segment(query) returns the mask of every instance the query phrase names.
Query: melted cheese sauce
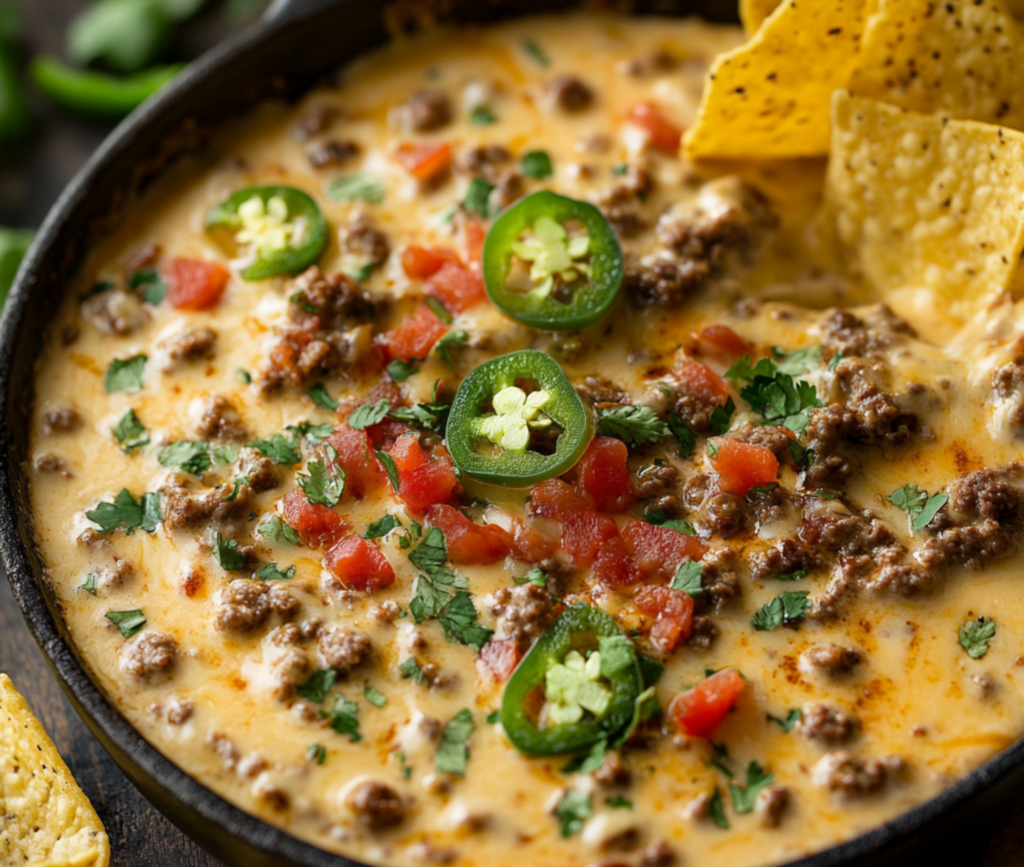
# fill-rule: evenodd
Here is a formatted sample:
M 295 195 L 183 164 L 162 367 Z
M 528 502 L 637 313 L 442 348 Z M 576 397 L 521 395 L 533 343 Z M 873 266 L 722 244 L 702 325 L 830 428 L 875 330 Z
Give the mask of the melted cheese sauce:
M 329 423 L 334 417 L 294 389 L 263 397 L 235 371 L 259 371 L 274 327 L 284 320 L 289 289 L 284 278 L 248 284 L 234 273 L 218 308 L 192 314 L 163 304 L 127 335 L 104 334 L 85 318 L 76 296 L 100 279 L 124 283 L 125 262 L 147 242 L 171 256 L 230 261 L 202 228 L 205 210 L 246 185 L 286 183 L 312 192 L 335 231 L 361 211 L 392 240 L 392 258 L 367 283 L 369 291 L 401 298 L 415 290 L 397 262 L 403 244 L 456 247 L 459 239 L 438 214 L 462 199 L 468 180 L 461 175 L 424 193 L 389 156 L 405 136 L 389 125 L 389 112 L 423 86 L 444 88 L 456 104 L 454 123 L 423 139 L 506 146 L 515 154 L 540 147 L 551 154 L 556 176 L 544 185 L 582 199 L 611 184 L 613 167 L 643 156 L 656 182 L 644 208 L 651 215 L 699 195 L 690 165 L 646 150 L 642 136 L 620 120 L 636 100 L 653 100 L 681 127 L 692 121 L 710 58 L 740 41 L 739 31 L 679 20 L 588 17 L 526 19 L 471 32 L 435 33 L 376 51 L 345 69 L 336 88 L 314 92 L 297 109 L 269 105 L 225 136 L 202 159 L 177 168 L 135 207 L 131 221 L 96 250 L 63 304 L 40 360 L 32 436 L 34 453 L 62 457 L 68 474 L 32 470 L 32 502 L 39 545 L 72 635 L 101 687 L 146 738 L 192 776 L 244 809 L 318 846 L 375 864 L 402 865 L 436 861 L 466 865 L 569 867 L 607 858 L 637 864 L 643 846 L 664 841 L 690 864 L 711 861 L 722 867 L 777 863 L 849 839 L 930 798 L 1012 742 L 1024 729 L 1024 668 L 1013 637 L 1024 634 L 1024 602 L 1014 587 L 1020 559 L 1008 558 L 976 574 L 950 569 L 941 588 L 921 601 L 860 597 L 842 620 L 756 634 L 750 616 L 784 587 L 745 580 L 742 595 L 714 618 L 721 634 L 710 649 L 683 647 L 673 655 L 657 689 L 662 707 L 707 670 L 736 665 L 750 682 L 746 694 L 715 735 L 736 775 L 756 760 L 791 790 L 791 805 L 779 828 L 763 829 L 754 816 L 728 812 L 731 829 L 683 816 L 691 801 L 729 783 L 709 762 L 716 755 L 706 741 L 665 736 L 627 754 L 634 782 L 623 790 L 602 790 L 587 774 L 563 775 L 564 757 L 526 759 L 485 718 L 500 706 L 501 687 L 477 675 L 473 648 L 447 642 L 437 621 L 381 623 L 370 611 L 387 599 L 407 608 L 415 573 L 394 533 L 381 544 L 398 580 L 372 597 L 339 589 L 313 549 L 259 542 L 262 559 L 297 569 L 287 588 L 304 605 L 298 619 L 359 628 L 374 641 L 374 659 L 335 689 L 358 703 L 362 741 L 355 744 L 273 696 L 273 666 L 282 657 L 277 624 L 241 636 L 213 626 L 213 596 L 231 578 L 211 556 L 217 530 L 114 533 L 107 548 L 75 543 L 91 524 L 83 513 L 120 492 L 157 491 L 169 474 L 156 460 L 157 445 L 193 438 L 189 404 L 209 394 L 230 395 L 252 437 L 268 437 L 300 422 Z M 856 286 L 808 276 L 805 231 L 811 197 L 788 196 L 782 223 L 754 269 L 742 268 L 671 314 L 622 302 L 604 324 L 581 336 L 579 351 L 559 356 L 571 380 L 599 373 L 643 401 L 656 389 L 657 369 L 701 326 L 722 321 L 764 352 L 774 345 L 794 349 L 815 342 L 819 313 L 805 309 L 858 301 Z M 1003 309 L 945 348 L 909 338 L 891 350 L 897 392 L 916 382 L 926 387 L 919 412 L 934 436 L 886 452 L 866 448 L 849 499 L 876 512 L 911 546 L 905 517 L 883 498 L 910 480 L 934 492 L 965 471 L 1019 459 L 1020 448 L 988 394 L 990 369 L 1023 330 L 1013 311 Z M 765 720 L 822 699 L 856 713 L 863 727 L 850 749 L 864 756 L 898 755 L 909 763 L 906 779 L 874 795 L 843 802 L 813 785 L 811 770 L 825 751 Z M 181 650 L 172 676 L 140 682 L 119 670 L 120 636 L 104 614 L 142 607 L 149 628 L 173 635 Z M 342 112 L 330 135 L 357 142 L 361 154 L 341 169 L 313 170 L 293 129 L 311 109 L 328 105 Z M 418 724 L 426 716 L 445 722 L 465 706 L 475 717 L 468 768 L 462 779 L 433 773 L 433 743 Z M 386 782 L 404 797 L 408 816 L 397 828 L 374 835 L 361 830 L 344 800 L 354 783 L 367 778 Z M 484 303 L 457 318 L 454 326 L 489 338 L 489 350 L 469 349 L 460 362 L 460 375 L 492 354 L 537 344 L 535 335 Z M 849 680 L 825 681 L 801 671 L 797 658 L 808 646 L 832 642 L 860 647 L 867 660 Z M 543 84 L 558 73 L 580 74 L 597 93 L 593 110 L 567 115 L 544 107 Z M 322 193 L 328 179 L 360 169 L 384 181 L 386 198 L 378 205 L 330 202 Z M 154 347 L 167 336 L 203 326 L 217 330 L 216 354 L 208 361 L 171 363 Z M 549 804 L 568 786 L 593 792 L 594 815 L 580 834 L 563 839 Z M 494 625 L 487 602 L 523 566 L 463 567 L 484 624 Z M 138 394 L 106 394 L 103 375 L 113 359 L 148 354 L 144 386 Z M 981 614 L 997 619 L 999 635 L 982 661 L 968 658 L 957 641 L 957 626 Z M 386 490 L 358 502 L 345 498 L 338 508 L 358 533 L 388 511 L 410 521 Z M 125 456 L 110 429 L 132 407 L 149 431 L 154 444 Z M 419 659 L 436 663 L 451 681 L 444 689 L 416 686 L 398 671 L 414 645 Z M 408 383 L 410 402 L 429 399 L 434 380 L 452 374 L 433 357 Z M 673 68 L 630 77 L 620 66 L 662 49 L 679 59 Z M 473 127 L 463 99 L 483 87 L 498 123 Z M 84 423 L 72 433 L 46 432 L 47 410 L 76 406 Z M 96 597 L 79 589 L 86 574 L 109 575 L 116 554 L 134 568 L 119 582 L 100 578 Z M 294 472 L 278 467 L 283 486 L 259 495 L 253 511 L 264 514 L 294 485 Z M 359 401 L 375 381 L 333 379 L 330 392 Z M 185 724 L 169 725 L 165 713 L 176 699 L 195 704 Z M 624 246 L 636 256 L 647 255 L 655 241 L 649 229 Z M 334 240 L 319 263 L 326 273 L 346 265 Z M 541 45 L 551 64 L 542 68 L 521 46 L 527 37 Z M 381 709 L 363 699 L 364 681 L 388 698 Z M 770 300 L 751 312 L 734 303 L 749 293 Z M 814 373 L 820 394 L 835 392 L 832 373 Z M 605 800 L 618 793 L 630 798 L 634 810 L 614 809 Z M 608 851 L 631 828 L 637 848 Z M 764 188 L 794 189 L 788 178 L 764 177 Z M 229 482 L 227 468 L 209 470 L 205 484 Z M 503 494 L 497 500 L 507 512 L 521 512 L 522 502 Z M 801 589 L 823 592 L 827 575 L 808 578 Z M 306 758 L 313 743 L 327 748 L 323 765 Z M 982 675 L 995 685 L 984 699 L 975 685 Z M 922 317 L 914 323 L 925 336 L 939 328 Z M 81 333 L 66 346 L 59 336 L 69 327 Z M 210 744 L 233 744 L 231 761 Z M 768 542 L 754 537 L 737 544 L 754 549 Z M 792 490 L 796 478 L 788 469 L 780 481 Z M 694 465 L 670 455 L 686 476 Z M 612 595 L 597 602 L 614 610 Z

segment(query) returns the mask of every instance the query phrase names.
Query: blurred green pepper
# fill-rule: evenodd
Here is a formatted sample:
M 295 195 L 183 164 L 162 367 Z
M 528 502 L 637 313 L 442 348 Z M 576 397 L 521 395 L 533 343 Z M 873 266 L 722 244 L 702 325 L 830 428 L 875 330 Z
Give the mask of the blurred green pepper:
M 157 59 L 168 45 L 173 27 L 172 20 L 159 0 L 100 0 L 89 7 L 72 22 L 67 31 L 67 54 L 70 59 L 81 66 L 98 63 L 114 72 L 125 74 L 135 73 L 147 67 Z
M 48 97 L 57 104 L 97 118 L 115 120 L 121 119 L 170 81 L 185 65 L 179 64 L 156 67 L 134 75 L 121 78 L 98 73 L 74 70 L 51 58 L 42 56 L 35 59 L 30 66 L 30 75 L 36 86 Z
M 34 233 L 30 230 L 14 229 L 0 227 L 0 308 L 5 301 L 19 266 L 34 237 Z
M 28 103 L 19 74 L 19 51 L 17 43 L 21 33 L 22 10 L 12 3 L 0 1 L 0 143 L 16 140 L 24 136 L 29 130 L 31 123 L 31 116 Z

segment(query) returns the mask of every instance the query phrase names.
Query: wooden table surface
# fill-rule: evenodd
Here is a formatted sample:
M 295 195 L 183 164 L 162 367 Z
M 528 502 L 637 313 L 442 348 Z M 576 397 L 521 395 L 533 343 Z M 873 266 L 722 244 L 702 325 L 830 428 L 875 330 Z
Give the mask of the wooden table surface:
M 63 696 L 25 626 L 6 581 L 0 580 L 0 671 L 8 673 L 42 721 L 75 776 L 95 806 L 110 835 L 114 867 L 216 867 L 221 863 L 208 855 L 155 810 L 129 782 L 86 729 Z M 108 128 L 57 115 L 39 102 L 37 135 L 28 143 L 12 149 L 0 149 L 0 226 L 37 226 L 64 184 L 106 133 Z M 1019 805 L 996 835 L 978 835 L 965 828 L 962 850 L 930 863 L 936 867 L 1024 867 L 1024 805 Z M 25 8 L 30 48 L 60 54 L 66 21 L 85 5 L 84 0 L 16 0 Z M 224 26 L 210 15 L 184 33 L 179 51 L 188 56 L 196 54 L 224 34 Z

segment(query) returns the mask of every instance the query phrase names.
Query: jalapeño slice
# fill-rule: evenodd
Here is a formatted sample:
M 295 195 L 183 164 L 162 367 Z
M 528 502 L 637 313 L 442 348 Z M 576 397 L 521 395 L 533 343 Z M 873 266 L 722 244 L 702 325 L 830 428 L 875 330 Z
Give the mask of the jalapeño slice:
M 567 472 L 582 456 L 594 433 L 591 415 L 555 360 L 545 353 L 529 349 L 513 352 L 487 361 L 472 370 L 462 382 L 452 403 L 446 430 L 449 451 L 460 471 L 482 482 L 516 488 L 524 488 Z
M 598 209 L 591 204 L 546 191 L 539 191 L 523 198 L 503 213 L 490 228 L 483 247 L 483 272 L 486 289 L 493 303 L 506 315 L 527 326 L 550 331 L 574 331 L 589 327 L 599 321 L 615 301 L 623 280 L 623 258 L 615 232 Z
M 293 187 L 278 185 L 246 188 L 236 192 L 223 202 L 207 211 L 205 222 L 206 230 L 229 229 L 237 246 L 249 248 L 255 257 L 254 262 L 240 272 L 247 281 L 256 281 L 280 274 L 293 274 L 303 271 L 318 260 L 327 242 L 327 224 L 319 206 L 307 193 Z

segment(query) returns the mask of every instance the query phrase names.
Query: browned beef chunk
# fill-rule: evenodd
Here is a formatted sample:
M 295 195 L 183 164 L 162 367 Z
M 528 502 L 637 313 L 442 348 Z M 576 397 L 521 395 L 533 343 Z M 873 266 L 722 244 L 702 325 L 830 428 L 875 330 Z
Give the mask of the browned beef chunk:
M 821 326 L 823 346 L 828 357 L 841 352 L 845 357 L 857 356 L 866 357 L 875 356 L 892 345 L 894 335 L 916 336 L 910 325 L 898 317 L 885 305 L 879 305 L 870 313 L 867 321 L 846 310 L 834 310 L 826 317 Z
M 197 417 L 195 428 L 196 434 L 200 439 L 209 440 L 223 439 L 228 440 L 247 439 L 248 432 L 232 402 L 221 394 L 210 394 L 196 400 L 190 407 L 190 413 Z
M 359 148 L 356 143 L 348 140 L 330 140 L 312 147 L 307 154 L 307 158 L 311 166 L 317 169 L 341 165 L 353 159 L 359 152 Z
M 43 414 L 42 429 L 45 434 L 66 433 L 76 430 L 83 422 L 80 414 L 74 406 L 63 406 L 50 409 Z
M 778 784 L 771 784 L 761 789 L 756 796 L 754 810 L 762 826 L 766 828 L 774 828 L 779 826 L 791 800 L 791 792 L 788 787 Z
M 366 633 L 342 627 L 320 633 L 318 644 L 318 658 L 325 667 L 333 668 L 339 676 L 344 677 L 368 660 L 372 652 L 372 641 Z
M 222 631 L 245 633 L 263 626 L 275 612 L 284 620 L 290 620 L 301 605 L 286 589 L 275 584 L 237 578 L 220 590 L 215 596 L 215 626 Z
M 448 124 L 452 117 L 452 108 L 449 98 L 445 93 L 434 90 L 421 90 L 414 93 L 403 107 L 403 115 L 412 130 L 419 132 L 429 132 L 440 128 Z
M 801 667 L 816 671 L 830 678 L 839 678 L 850 674 L 863 660 L 863 655 L 857 648 L 840 646 L 835 644 L 812 646 L 801 655 Z
M 859 719 L 827 703 L 817 703 L 804 708 L 798 728 L 801 735 L 809 740 L 832 746 L 840 744 L 850 740 L 859 728 Z
M 546 92 L 553 105 L 567 112 L 578 112 L 589 108 L 593 101 L 594 95 L 592 89 L 576 76 L 565 74 L 557 76 L 549 81 L 546 86 Z
M 160 345 L 170 361 L 175 362 L 200 360 L 211 356 L 217 339 L 217 333 L 211 328 L 199 328 L 172 335 L 162 341 Z
M 279 657 L 273 663 L 271 673 L 272 692 L 276 698 L 283 701 L 289 699 L 293 695 L 295 688 L 306 680 L 310 669 L 309 659 L 305 651 L 296 647 L 290 647 Z
M 641 306 L 657 306 L 669 309 L 677 307 L 705 284 L 711 275 L 711 269 L 707 262 L 690 260 L 677 262 L 667 258 L 658 258 L 645 266 L 635 262 L 627 262 L 623 284 L 624 292 Z
M 455 170 L 463 174 L 483 176 L 492 181 L 497 178 L 500 166 L 508 163 L 512 158 L 510 151 L 502 145 L 487 145 L 472 147 L 462 151 L 455 160 L 454 165 Z
M 368 831 L 379 832 L 400 824 L 405 816 L 405 807 L 399 794 L 391 787 L 381 782 L 369 780 L 356 785 L 346 796 L 346 803 L 355 814 L 358 823 Z
M 825 755 L 812 769 L 812 780 L 818 786 L 845 797 L 860 796 L 881 790 L 888 784 L 898 779 L 905 772 L 906 764 L 904 760 L 893 755 L 881 758 L 862 759 L 845 750 L 838 750 Z
M 780 426 L 765 425 L 758 426 L 747 423 L 742 427 L 730 432 L 730 436 L 742 442 L 760 446 L 769 449 L 780 462 L 784 461 L 789 453 L 789 448 L 792 440 L 786 429 Z
M 130 638 L 122 645 L 119 655 L 119 666 L 122 672 L 137 678 L 146 678 L 169 671 L 176 659 L 178 648 L 177 642 L 172 636 L 159 632 L 143 631 Z
M 1020 520 L 1020 485 L 1021 467 L 1017 465 L 998 468 L 987 468 L 970 473 L 960 478 L 950 489 L 950 505 L 954 510 L 974 519 L 988 519 L 1003 525 L 1016 525 Z
M 541 635 L 554 620 L 556 604 L 548 591 L 544 588 L 532 583 L 526 583 L 510 589 L 504 587 L 495 594 L 495 603 L 492 607 L 492 612 L 498 620 L 497 635 L 500 638 L 511 638 L 523 645 Z
M 343 252 L 363 259 L 374 266 L 379 266 L 386 261 L 390 252 L 390 246 L 386 235 L 381 231 L 371 226 L 365 219 L 360 217 L 352 221 L 339 232 L 339 244 Z
M 629 785 L 632 776 L 628 766 L 623 762 L 619 752 L 606 752 L 604 763 L 593 774 L 595 781 L 604 786 L 615 788 L 621 788 Z

